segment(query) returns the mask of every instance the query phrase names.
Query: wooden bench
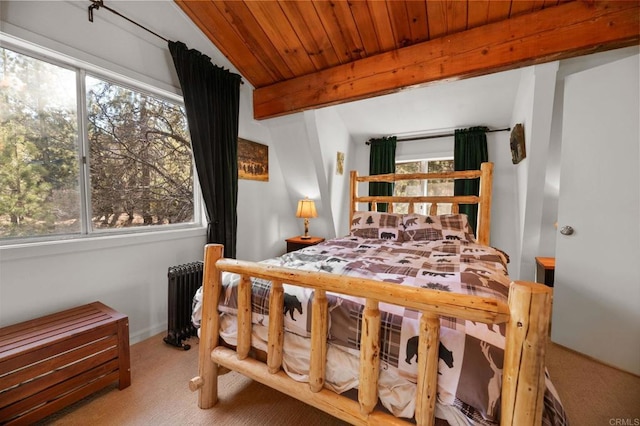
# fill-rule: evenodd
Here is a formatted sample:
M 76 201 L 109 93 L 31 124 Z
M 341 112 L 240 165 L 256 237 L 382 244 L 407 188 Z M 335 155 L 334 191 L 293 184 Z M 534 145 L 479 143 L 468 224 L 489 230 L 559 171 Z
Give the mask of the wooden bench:
M 6 327 L 0 328 L 0 424 L 30 424 L 115 382 L 123 389 L 131 384 L 130 371 L 128 317 L 98 302 L 90 304 Z

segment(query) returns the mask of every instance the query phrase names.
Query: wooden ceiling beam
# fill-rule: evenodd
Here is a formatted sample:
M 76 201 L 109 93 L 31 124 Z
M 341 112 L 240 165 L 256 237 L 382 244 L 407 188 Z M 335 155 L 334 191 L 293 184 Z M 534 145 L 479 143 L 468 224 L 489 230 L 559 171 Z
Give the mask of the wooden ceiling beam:
M 408 86 L 419 86 L 439 81 L 465 78 L 638 44 L 640 40 L 640 1 L 576 1 L 472 29 L 445 37 L 387 52 L 282 82 L 259 88 L 254 91 L 254 118 L 261 119 L 392 93 Z

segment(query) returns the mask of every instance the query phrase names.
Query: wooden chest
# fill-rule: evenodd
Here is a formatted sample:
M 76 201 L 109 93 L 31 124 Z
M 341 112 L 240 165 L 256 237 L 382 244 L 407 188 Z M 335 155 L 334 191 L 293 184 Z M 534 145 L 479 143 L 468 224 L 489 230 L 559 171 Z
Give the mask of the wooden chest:
M 128 387 L 131 383 L 130 372 L 128 317 L 99 302 L 89 304 L 14 325 L 0 328 L 0 424 L 30 424 L 117 381 L 120 389 Z

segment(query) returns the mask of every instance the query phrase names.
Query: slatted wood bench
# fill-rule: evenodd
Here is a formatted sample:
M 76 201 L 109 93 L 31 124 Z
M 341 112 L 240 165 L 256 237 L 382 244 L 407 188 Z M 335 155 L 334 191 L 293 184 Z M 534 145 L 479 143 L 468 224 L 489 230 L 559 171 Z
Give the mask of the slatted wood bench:
M 120 390 L 131 384 L 130 371 L 128 317 L 99 302 L 93 303 L 6 327 L 0 329 L 0 424 L 30 424 L 83 398 L 117 381 Z

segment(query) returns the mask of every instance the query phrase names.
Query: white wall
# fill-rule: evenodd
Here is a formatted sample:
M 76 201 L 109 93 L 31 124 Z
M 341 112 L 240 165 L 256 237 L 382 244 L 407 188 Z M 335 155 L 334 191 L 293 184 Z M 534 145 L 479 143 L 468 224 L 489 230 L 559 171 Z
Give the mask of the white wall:
M 490 245 L 506 252 L 510 258 L 508 269 L 510 275 L 514 280 L 519 276 L 520 264 L 518 256 L 519 250 L 517 235 L 518 214 L 517 203 L 517 187 L 515 183 L 515 168 L 511 161 L 510 142 L 510 131 L 487 134 L 489 158 L 494 163 L 493 195 L 492 199 Z
M 239 180 L 238 201 L 237 258 L 247 260 L 257 261 L 280 255 L 285 252 L 286 246 L 284 239 L 297 234 L 295 211 L 291 205 L 290 195 L 286 189 L 286 184 L 283 164 L 274 145 L 270 130 L 263 122 L 259 122 L 253 119 L 253 103 L 252 88 L 245 83 L 241 91 L 239 125 L 239 137 L 254 141 L 269 146 L 269 181 Z
M 129 316 L 130 336 L 132 343 L 167 330 L 167 269 L 171 266 L 202 259 L 205 237 L 202 229 L 187 231 L 173 231 L 154 234 L 88 238 L 81 241 L 70 241 L 0 248 L 0 327 L 94 301 L 100 301 Z
M 148 235 L 129 235 L 0 248 L 0 325 L 10 324 L 84 303 L 99 300 L 130 316 L 131 341 L 136 342 L 167 329 L 167 270 L 169 266 L 202 259 L 206 235 L 205 228 Z M 88 1 L 2 1 L 0 5 L 0 31 L 6 35 L 4 41 L 35 43 L 45 55 L 49 49 L 80 65 L 108 71 L 117 76 L 129 78 L 171 94 L 180 94 L 178 81 L 166 43 L 104 9 L 94 11 L 94 23 L 87 21 Z M 283 253 L 285 249 L 284 237 L 295 235 L 295 223 L 279 162 L 274 150 L 270 146 L 270 181 L 264 182 L 243 180 L 239 181 L 237 254 L 239 258 L 257 260 Z M 111 7 L 168 39 L 181 41 L 211 57 L 213 62 L 236 72 L 226 59 L 192 23 L 173 2 L 163 1 L 128 2 L 112 1 Z M 246 83 L 241 88 L 239 136 L 271 146 L 270 133 L 263 123 L 253 120 L 252 87 Z
M 308 144 L 304 145 L 308 150 L 312 162 L 310 169 L 314 172 L 319 194 L 316 204 L 322 209 L 322 221 L 324 232 L 323 236 L 327 238 L 335 237 L 335 226 L 333 198 L 329 180 L 329 173 L 332 163 L 323 154 L 323 144 L 321 140 L 321 135 L 320 128 L 317 123 L 318 119 L 318 115 L 316 111 L 305 111 L 302 115 L 304 122 Z M 334 145 L 335 141 L 328 141 L 330 145 Z
M 296 219 L 295 214 L 298 200 L 307 197 L 315 201 L 318 217 L 310 220 L 310 235 L 323 236 L 332 235 L 333 231 L 330 203 L 330 197 L 328 197 L 322 165 L 315 160 L 319 153 L 317 132 L 313 120 L 313 113 L 298 113 L 264 121 L 269 130 L 273 142 L 272 146 L 279 160 L 279 166 L 282 173 L 286 178 L 282 183 L 282 188 L 288 195 L 288 199 L 284 205 L 286 221 L 286 232 L 282 238 L 302 235 L 304 231 L 303 219 Z
M 540 234 L 546 167 L 548 155 L 558 62 L 553 62 L 532 67 L 524 73 L 512 120 L 512 126 L 518 123 L 523 123 L 525 134 L 525 144 L 527 157 L 516 165 L 516 183 L 518 188 L 519 228 L 516 237 L 519 243 L 518 255 L 520 268 L 518 275 L 519 279 L 533 281 L 535 277 L 535 257 L 539 255 Z
M 347 235 L 349 231 L 349 176 L 354 155 L 351 137 L 337 111 L 332 108 L 323 108 L 314 112 L 318 133 L 318 138 L 321 157 L 324 167 L 327 187 L 331 202 L 331 211 L 333 219 L 334 232 L 331 236 L 338 236 Z M 342 176 L 337 173 L 337 152 L 345 153 L 345 162 Z

